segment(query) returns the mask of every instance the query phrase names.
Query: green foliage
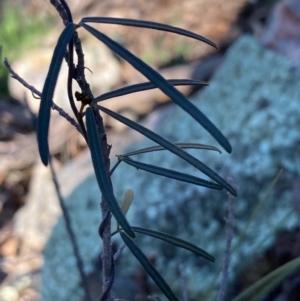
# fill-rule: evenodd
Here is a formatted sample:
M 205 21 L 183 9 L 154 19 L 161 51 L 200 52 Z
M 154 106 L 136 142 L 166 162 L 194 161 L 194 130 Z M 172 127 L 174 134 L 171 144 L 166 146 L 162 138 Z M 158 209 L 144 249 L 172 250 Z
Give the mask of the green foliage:
M 154 22 L 128 19 L 101 17 L 90 17 L 84 18 L 77 24 L 73 23 L 71 14 L 65 1 L 61 1 L 58 9 L 64 9 L 60 13 L 64 20 L 65 27 L 59 38 L 55 48 L 41 96 L 41 102 L 38 119 L 37 136 L 40 156 L 43 163 L 47 165 L 50 157 L 48 142 L 48 136 L 53 96 L 62 62 L 66 59 L 69 69 L 69 75 L 67 85 L 69 100 L 79 127 L 80 131 L 87 140 L 98 185 L 102 194 L 103 199 L 109 210 L 104 217 L 99 229 L 100 236 L 102 237 L 103 229 L 109 223 L 111 213 L 117 222 L 117 230 L 111 236 L 118 233 L 127 246 L 168 299 L 176 301 L 178 300 L 164 279 L 134 242 L 135 233 L 150 236 L 156 239 L 163 240 L 177 247 L 186 249 L 210 261 L 214 262 L 214 257 L 202 249 L 190 243 L 172 235 L 154 230 L 131 226 L 125 216 L 132 202 L 133 196 L 132 190 L 127 192 L 120 208 L 114 193 L 110 176 L 121 161 L 142 170 L 162 176 L 213 189 L 224 189 L 232 195 L 237 196 L 235 189 L 216 173 L 198 159 L 185 151 L 186 148 L 192 148 L 219 151 L 216 147 L 186 142 L 182 143 L 173 143 L 137 123 L 98 104 L 101 101 L 128 94 L 151 89 L 158 88 L 210 133 L 225 150 L 230 153 L 232 149 L 230 144 L 218 128 L 192 103 L 173 87 L 179 85 L 208 85 L 204 82 L 184 79 L 176 80 L 167 80 L 136 56 L 101 32 L 85 23 L 105 23 L 154 29 L 173 33 L 201 41 L 215 47 L 214 43 L 201 36 L 180 28 Z M 83 57 L 78 48 L 77 30 L 81 27 L 87 31 L 134 67 L 150 81 L 122 88 L 94 97 L 89 90 L 88 84 L 84 85 L 77 79 L 85 76 L 79 73 L 84 70 Z M 118 156 L 119 160 L 113 169 L 109 171 L 109 147 L 106 141 L 106 136 L 101 117 L 100 110 L 135 130 L 156 143 L 157 145 Z M 187 162 L 209 177 L 213 182 L 173 170 L 136 161 L 129 157 L 137 154 L 162 150 L 169 151 Z M 255 300 L 263 296 L 298 267 L 300 263 L 299 258 L 272 272 L 232 301 Z M 1 21 L 5 25 L 5 29 L 0 35 L 0 41 L 5 40 L 4 48 L 20 47 L 20 40 L 16 38 L 23 32 L 31 32 L 29 36 L 24 35 L 24 41 L 43 29 L 35 24 L 31 31 L 31 23 L 20 23 L 16 12 L 10 9 L 6 12 L 5 19 Z M 82 102 L 82 109 L 87 105 L 87 110 L 78 112 L 73 99 L 72 80 L 77 80 L 83 92 L 76 92 L 75 97 Z M 109 275 L 110 280 L 100 300 L 104 300 L 109 292 L 114 280 L 114 275 Z M 77 44 L 75 51 L 78 57 L 78 67 L 73 64 L 73 51 L 75 40 Z
M 61 35 L 55 48 L 54 53 L 52 58 L 47 76 L 42 93 L 37 129 L 37 135 L 39 150 L 42 162 L 47 166 L 49 158 L 48 135 L 50 119 L 50 112 L 52 104 L 52 99 L 62 61 L 65 55 L 65 51 L 66 47 L 71 39 L 75 30 L 74 24 L 69 23 L 65 28 Z
M 200 161 L 195 157 L 182 150 L 182 149 L 160 136 L 144 127 L 132 121 L 127 118 L 108 109 L 100 106 L 97 106 L 100 110 L 111 116 L 117 120 L 123 123 L 142 134 L 171 152 L 172 153 L 178 156 L 201 171 L 213 180 L 217 182 L 221 186 L 234 196 L 238 196 L 237 195 L 236 191 L 223 179 L 216 173 Z
M 191 116 L 211 134 L 220 144 L 226 151 L 230 153 L 232 149 L 228 141 L 223 135 L 210 121 L 198 108 L 189 101 L 180 93 L 158 73 L 145 63 L 120 45 L 112 40 L 108 37 L 95 29 L 84 23 L 80 23 L 81 26 L 97 38 L 104 43 L 113 51 L 128 62 L 136 69 L 140 72 L 147 78 L 163 92 L 173 101 L 184 110 Z
M 177 146 L 151 131 L 132 121 L 103 107 L 97 105 L 97 102 L 108 96 L 100 96 L 95 99 L 86 100 L 86 91 L 77 95 L 77 99 L 90 106 L 86 111 L 86 128 L 74 104 L 72 90 L 72 80 L 74 76 L 73 55 L 73 42 L 75 27 L 70 16 L 69 9 L 65 9 L 68 21 L 64 30 L 60 36 L 54 52 L 43 90 L 38 119 L 38 129 L 37 133 L 40 156 L 43 163 L 47 166 L 49 158 L 48 136 L 52 99 L 61 64 L 66 52 L 67 44 L 69 51 L 67 60 L 69 64 L 68 92 L 71 106 L 83 133 L 87 132 L 88 141 L 95 173 L 99 187 L 110 211 L 123 231 L 133 238 L 136 236 L 118 204 L 113 192 L 113 188 L 107 170 L 107 158 L 102 149 L 109 146 L 100 143 L 102 132 L 104 131 L 103 126 L 100 122 L 101 118 L 98 111 L 99 109 L 112 116 L 116 119 L 133 128 L 171 152 L 177 155 L 203 172 L 218 184 L 212 183 L 192 176 L 166 169 L 141 163 L 123 156 L 122 160 L 127 163 L 150 172 L 198 185 L 219 189 L 226 188 L 231 194 L 236 195 L 235 190 L 218 175 L 204 164 Z M 112 50 L 128 62 L 150 80 L 150 82 L 111 93 L 110 97 L 118 94 L 122 95 L 145 89 L 150 89 L 156 87 L 160 89 L 199 123 L 224 147 L 226 151 L 231 152 L 231 147 L 227 140 L 202 112 L 174 88 L 172 84 L 195 84 L 195 82 L 183 81 L 167 81 L 160 75 L 137 57 L 102 33 L 89 26 L 84 22 L 104 22 L 108 23 L 151 28 L 181 34 L 207 43 L 215 47 L 213 43 L 203 37 L 181 29 L 158 23 L 132 20 L 96 17 L 98 18 L 83 18 L 78 26 L 82 27 L 108 46 Z M 128 236 L 120 232 L 122 238 L 132 252 L 144 267 L 169 300 L 177 300 L 163 278 L 149 262 L 145 256 Z M 135 228 L 138 232 L 165 240 L 178 246 L 183 247 L 198 253 L 210 260 L 214 259 L 203 250 L 189 243 L 166 234 L 147 229 Z M 103 228 L 103 223 L 99 230 L 101 235 Z
M 3 49 L 3 57 L 10 57 L 11 60 L 15 60 L 21 56 L 27 51 L 39 43 L 39 38 L 49 32 L 54 19 L 50 17 L 41 17 L 37 15 L 33 17 L 25 17 L 18 6 L 18 8 L 10 6 L 8 3 L 3 5 L 3 11 L 1 12 L 0 23 L 0 43 Z M 0 64 L 0 94 L 8 95 L 7 81 L 8 71 Z
M 103 94 L 98 97 L 94 98 L 93 102 L 97 102 L 105 100 L 110 98 L 122 96 L 124 95 L 138 92 L 152 89 L 157 88 L 155 85 L 150 82 L 146 82 L 146 83 L 137 84 L 124 87 L 118 89 L 113 91 L 108 92 Z M 182 79 L 184 80 L 177 79 L 173 79 L 175 80 L 167 80 L 171 85 L 175 86 L 190 85 L 201 86 L 205 86 L 209 85 L 206 82 L 194 80 L 190 80 Z
M 212 150 L 216 151 L 220 153 L 222 152 L 216 147 L 208 145 L 196 143 L 173 143 L 178 147 L 184 149 L 195 149 Z M 137 150 L 125 154 L 122 156 L 126 156 L 128 157 L 134 155 L 150 152 L 163 150 L 167 150 L 163 147 L 158 145 L 157 146 L 153 146 Z
M 92 109 L 88 107 L 86 114 L 87 131 L 89 147 L 91 152 L 92 160 L 98 184 L 103 195 L 111 212 L 116 219 L 119 224 L 122 228 L 130 237 L 134 238 L 135 235 L 125 217 L 121 210 L 115 197 L 113 191 L 111 183 L 106 171 L 104 159 L 104 155 L 100 144 L 95 120 Z
M 108 145 L 103 138 L 105 134 L 99 111 L 100 110 L 139 132 L 160 145 L 145 151 L 155 151 L 165 149 L 178 156 L 204 173 L 217 183 L 211 182 L 172 170 L 135 161 L 126 156 L 120 156 L 121 160 L 140 169 L 177 180 L 215 189 L 225 189 L 236 197 L 236 191 L 222 178 L 195 157 L 183 150 L 190 147 L 211 150 L 219 150 L 216 148 L 188 143 L 176 145 L 142 126 L 124 117 L 97 104 L 97 102 L 113 97 L 149 89 L 158 88 L 191 116 L 213 136 L 227 152 L 231 153 L 231 147 L 228 141 L 212 122 L 193 104 L 175 89 L 173 85 L 188 84 L 197 85 L 206 83 L 187 80 L 166 80 L 158 73 L 133 54 L 98 30 L 86 24 L 88 22 L 105 23 L 148 28 L 170 32 L 196 39 L 215 47 L 214 43 L 201 36 L 185 30 L 163 24 L 153 22 L 127 19 L 96 17 L 83 18 L 78 25 L 74 24 L 68 7 L 65 2 L 61 1 L 64 12 L 59 13 L 66 18 L 64 21 L 66 26 L 58 39 L 44 86 L 41 98 L 41 103 L 39 112 L 37 133 L 40 156 L 43 163 L 47 166 L 49 158 L 48 135 L 50 119 L 50 111 L 54 92 L 61 64 L 65 56 L 69 67 L 69 73 L 67 87 L 70 104 L 83 134 L 87 133 L 87 141 L 90 149 L 94 170 L 101 193 L 111 213 L 115 218 L 119 226 L 117 230 L 128 247 L 169 300 L 178 300 L 158 271 L 153 267 L 143 253 L 128 236 L 134 238 L 136 232 L 164 240 L 172 244 L 189 250 L 214 262 L 213 257 L 203 250 L 188 242 L 164 233 L 136 227 L 133 229 L 125 217 L 126 212 L 132 200 L 130 196 L 123 201 L 127 203 L 121 209 L 114 195 L 113 188 L 110 177 L 108 168 L 109 162 L 107 151 Z M 75 67 L 73 63 L 73 50 L 75 37 L 75 31 L 78 27 L 82 27 L 148 78 L 150 82 L 127 87 L 93 98 L 86 96 L 91 92 L 81 85 L 82 93 L 76 92 L 75 97 L 82 102 L 82 109 L 85 105 L 89 106 L 84 114 L 81 109 L 79 114 L 74 103 L 72 88 L 72 81 L 75 77 L 75 72 L 80 72 L 79 67 Z M 99 229 L 101 238 L 108 221 L 107 211 Z M 109 294 L 110 286 L 108 285 L 100 300 L 105 300 L 106 294 Z M 80 57 L 84 55 L 77 51 L 78 62 L 83 62 Z M 104 276 L 111 278 L 110 282 L 113 283 L 113 275 Z M 82 119 L 85 114 L 86 120 L 86 127 Z M 83 70 L 85 66 L 80 66 Z
M 204 37 L 189 31 L 176 27 L 164 24 L 149 21 L 129 19 L 114 18 L 104 17 L 87 17 L 82 19 L 80 23 L 105 23 L 123 25 L 127 26 L 131 26 L 141 28 L 147 28 L 159 30 L 166 32 L 170 32 L 174 33 L 198 40 L 208 44 L 215 48 L 217 48 L 217 46 L 213 42 L 208 39 Z
M 139 227 L 132 227 L 132 229 L 136 232 L 140 233 L 160 239 L 165 241 L 178 247 L 180 247 L 190 251 L 194 253 L 199 256 L 203 257 L 210 261 L 214 262 L 215 261 L 214 257 L 202 249 L 190 243 L 179 238 L 173 236 L 169 234 Z
M 3 46 L 3 50 L 4 56 L 8 56 L 8 54 L 11 59 L 15 59 L 30 49 L 39 42 L 39 38 L 49 31 L 50 27 L 53 21 L 50 17 L 45 18 L 45 17 L 42 18 L 37 15 L 35 16 L 25 17 L 21 12 L 20 8 L 12 7 L 7 4 L 3 7 L 2 17 L 0 23 L 1 30 L 0 33 L 0 41 L 2 41 Z
M 170 301 L 178 301 L 177 297 L 175 295 L 171 289 L 160 274 L 155 268 L 149 261 L 145 255 L 135 244 L 127 235 L 122 232 L 120 232 L 120 234 L 123 240 L 132 253 L 137 259 L 147 272 L 153 280 L 162 291 L 165 295 Z
M 165 241 L 177 247 L 183 248 L 214 263 L 214 257 L 204 250 L 189 242 L 165 233 L 130 225 L 125 216 L 132 202 L 133 194 L 130 190 L 126 192 L 124 199 L 120 206 L 114 194 L 111 176 L 119 163 L 123 162 L 136 168 L 162 176 L 213 189 L 224 189 L 232 195 L 237 196 L 236 190 L 220 176 L 195 157 L 186 152 L 185 149 L 192 148 L 217 151 L 221 152 L 217 147 L 186 142 L 182 143 L 173 143 L 137 123 L 98 104 L 101 101 L 128 94 L 151 89 L 158 88 L 210 133 L 215 139 L 227 152 L 231 152 L 231 146 L 219 129 L 193 104 L 173 87 L 180 85 L 208 85 L 204 82 L 185 79 L 167 80 L 136 56 L 101 32 L 85 23 L 105 23 L 159 30 L 173 33 L 201 41 L 215 47 L 214 43 L 201 36 L 180 28 L 158 23 L 138 20 L 102 17 L 85 17 L 77 24 L 73 23 L 71 13 L 65 1 L 61 0 L 57 7 L 64 21 L 65 27 L 57 42 L 42 93 L 38 121 L 37 136 L 40 156 L 43 163 L 47 165 L 50 157 L 48 142 L 48 136 L 53 96 L 63 58 L 68 62 L 69 72 L 67 87 L 70 104 L 78 123 L 72 121 L 87 140 L 90 151 L 96 178 L 104 201 L 109 209 L 104 217 L 99 229 L 99 233 L 102 238 L 103 229 L 109 223 L 111 214 L 117 221 L 117 230 L 111 236 L 118 233 L 131 252 L 143 266 L 149 275 L 169 300 L 179 301 L 162 276 L 149 261 L 145 255 L 134 242 L 135 233 L 148 236 Z M 125 87 L 93 97 L 87 83 L 83 84 L 77 78 L 84 78 L 84 73 L 83 54 L 78 51 L 80 42 L 77 38 L 77 30 L 81 27 L 87 31 L 134 67 L 150 81 Z M 100 113 L 101 111 L 130 127 L 156 143 L 157 145 L 118 156 L 119 160 L 113 169 L 109 170 L 109 147 L 106 141 L 106 136 Z M 38 26 L 37 20 L 23 20 L 16 11 L 6 8 L 3 19 L 0 25 L 5 29 L 0 32 L 0 42 L 4 41 L 4 51 L 16 48 L 16 54 L 20 47 L 26 52 L 26 47 L 22 47 L 33 37 L 45 31 L 43 26 Z M 167 151 L 176 155 L 208 176 L 213 182 L 201 179 L 197 177 L 169 169 L 140 162 L 134 160 L 130 157 L 137 154 L 162 150 Z M 296 269 L 300 266 L 300 259 L 298 258 L 267 275 L 237 297 L 232 301 L 257 300 L 265 295 Z M 76 92 L 75 97 L 82 102 L 82 109 L 87 105 L 87 110 L 78 112 L 73 99 L 72 84 L 73 79 L 78 82 L 83 92 Z M 109 280 L 109 284 L 100 298 L 105 301 L 113 283 L 114 277 L 113 272 Z M 75 40 L 77 44 L 75 51 L 78 57 L 78 67 L 73 64 L 73 51 Z M 245 232 L 255 216 L 254 212 L 245 228 Z M 73 120 L 65 113 L 63 115 L 69 120 Z M 14 59 L 14 51 L 10 52 Z M 0 57 L 2 50 L 0 46 Z
M 222 190 L 222 186 L 219 185 L 212 182 L 207 181 L 203 179 L 183 173 L 178 172 L 174 170 L 159 167 L 152 165 L 139 162 L 125 156 L 122 156 L 120 160 L 121 160 L 130 165 L 142 170 L 155 174 L 174 179 L 188 183 L 194 184 L 199 186 L 208 187 L 208 188 Z

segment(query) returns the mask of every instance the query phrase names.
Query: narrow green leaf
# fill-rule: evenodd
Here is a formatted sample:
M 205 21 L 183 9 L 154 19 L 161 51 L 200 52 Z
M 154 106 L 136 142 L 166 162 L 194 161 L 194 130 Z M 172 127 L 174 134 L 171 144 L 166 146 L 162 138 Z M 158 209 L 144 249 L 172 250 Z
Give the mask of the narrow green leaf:
M 170 32 L 181 35 L 201 41 L 210 45 L 217 49 L 217 46 L 213 42 L 206 38 L 200 35 L 194 33 L 190 31 L 164 24 L 155 22 L 149 21 L 130 19 L 119 18 L 103 17 L 86 17 L 82 19 L 80 23 L 104 23 L 121 25 L 128 26 L 136 27 L 153 29 L 168 32 Z
M 138 227 L 132 227 L 133 231 L 157 238 L 163 240 L 176 246 L 190 251 L 213 262 L 215 261 L 214 257 L 202 249 L 186 241 L 166 233 L 155 231 L 149 229 Z
M 122 212 L 114 195 L 112 186 L 106 171 L 100 144 L 98 138 L 97 129 L 93 113 L 90 107 L 86 111 L 86 116 L 87 134 L 93 165 L 95 171 L 96 177 L 99 187 L 108 206 L 111 212 L 124 231 L 131 237 L 135 238 L 135 235 L 124 215 Z
M 210 182 L 200 178 L 183 173 L 172 170 L 151 165 L 139 162 L 123 156 L 119 158 L 126 163 L 139 169 L 144 170 L 148 172 L 166 177 L 178 180 L 184 182 L 189 183 L 208 188 L 221 190 L 224 188 L 223 187 L 215 183 Z
M 93 102 L 97 102 L 116 97 L 118 97 L 133 93 L 144 91 L 157 88 L 153 83 L 149 82 L 144 82 L 146 83 L 141 83 L 123 87 L 103 94 L 93 99 Z M 170 84 L 174 86 L 193 85 L 207 86 L 209 84 L 208 83 L 201 81 L 194 80 L 180 79 L 174 79 L 172 80 L 167 80 Z
M 102 33 L 84 23 L 80 24 L 80 25 L 97 38 L 105 44 L 113 51 L 128 62 L 135 68 L 140 72 L 147 78 L 173 101 L 183 109 L 207 130 L 220 144 L 226 151 L 230 153 L 232 149 L 228 141 L 223 135 L 207 117 L 192 103 L 187 99 L 169 83 L 158 73 L 153 69 L 123 47 Z
M 149 261 L 145 255 L 134 243 L 125 233 L 121 232 L 120 233 L 120 234 L 124 242 L 133 254 L 138 260 L 145 269 L 149 275 L 161 290 L 167 298 L 171 301 L 178 301 L 177 297 L 175 295 L 172 291 L 171 289 L 160 274 L 155 268 Z
M 297 269 L 300 267 L 300 256 L 273 271 L 261 279 L 256 282 L 251 286 L 245 290 L 239 295 L 231 301 L 253 301 L 260 300 L 270 292 L 286 278 L 290 275 Z
M 201 171 L 213 180 L 223 187 L 230 193 L 234 196 L 238 196 L 236 192 L 231 185 L 230 185 L 216 173 L 196 158 L 192 156 L 167 140 L 146 128 L 134 122 L 127 118 L 108 109 L 98 105 L 97 107 L 102 111 L 121 122 L 134 129 L 171 152 L 175 154 Z
M 50 119 L 50 114 L 52 102 L 53 95 L 61 65 L 66 52 L 66 48 L 73 35 L 75 31 L 75 25 L 72 23 L 68 23 L 61 34 L 59 38 L 53 54 L 49 69 L 43 89 L 41 97 L 41 101 L 39 111 L 37 125 L 37 137 L 40 156 L 42 161 L 44 165 L 48 164 L 49 155 L 48 138 L 49 127 Z
M 208 145 L 195 143 L 175 143 L 173 144 L 182 149 L 200 149 L 217 151 L 220 153 L 222 152 L 216 147 Z M 130 156 L 145 153 L 156 151 L 166 150 L 165 148 L 159 145 L 155 146 L 153 146 L 141 149 L 123 154 L 123 156 Z

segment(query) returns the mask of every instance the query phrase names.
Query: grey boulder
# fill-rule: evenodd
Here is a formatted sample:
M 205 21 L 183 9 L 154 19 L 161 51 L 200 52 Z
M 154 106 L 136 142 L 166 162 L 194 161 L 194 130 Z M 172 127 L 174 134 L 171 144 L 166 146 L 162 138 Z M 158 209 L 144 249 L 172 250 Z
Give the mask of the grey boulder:
M 194 104 L 202 110 L 228 138 L 233 148 L 232 154 L 200 150 L 190 150 L 191 153 L 237 187 L 239 197 L 235 201 L 234 246 L 243 230 L 250 216 L 279 170 L 283 168 L 283 174 L 264 202 L 240 243 L 231 256 L 231 271 L 236 271 L 244 264 L 251 261 L 257 254 L 272 244 L 278 230 L 293 228 L 297 222 L 297 218 L 293 211 L 292 200 L 293 179 L 299 173 L 300 105 L 300 75 L 287 60 L 267 50 L 250 36 L 244 36 L 229 49 L 224 63 L 216 73 L 207 88 L 192 99 Z M 122 163 L 113 175 L 114 192 L 120 201 L 128 187 L 134 190 L 134 200 L 127 217 L 131 224 L 169 233 L 187 240 L 203 248 L 217 259 L 212 263 L 153 238 L 137 235 L 136 243 L 147 255 L 155 256 L 157 268 L 177 294 L 181 293 L 178 265 L 183 264 L 186 275 L 189 298 L 198 299 L 213 279 L 221 266 L 225 245 L 225 231 L 228 197 L 224 191 L 215 191 L 150 174 Z M 61 219 L 54 228 L 45 250 L 45 264 L 43 270 L 42 300 L 75 300 L 82 292 L 73 254 L 63 221 Z M 87 271 L 92 271 L 93 261 L 99 256 L 100 243 L 96 233 L 99 222 L 99 191 L 94 177 L 92 176 L 79 185 L 66 199 Z M 173 106 L 158 120 L 156 131 L 173 142 L 192 142 L 218 145 L 195 121 L 179 108 Z M 185 162 L 167 151 L 161 151 L 135 156 L 136 160 L 202 177 L 203 175 Z M 135 268 L 138 262 L 126 249 L 121 257 L 116 271 L 117 275 L 129 275 Z M 135 149 L 154 144 L 147 140 L 130 148 Z

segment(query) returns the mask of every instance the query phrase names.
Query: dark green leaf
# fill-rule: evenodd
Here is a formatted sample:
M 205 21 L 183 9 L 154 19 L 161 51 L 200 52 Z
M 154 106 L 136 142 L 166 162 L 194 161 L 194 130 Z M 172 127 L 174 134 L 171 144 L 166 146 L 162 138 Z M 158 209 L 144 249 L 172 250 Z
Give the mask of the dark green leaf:
M 210 45 L 217 49 L 217 47 L 213 42 L 206 38 L 202 36 L 186 30 L 168 25 L 149 21 L 129 19 L 120 18 L 102 17 L 86 17 L 82 19 L 80 23 L 104 23 L 121 25 L 146 28 L 164 31 L 166 32 L 170 32 L 181 35 L 201 41 Z
M 226 151 L 230 153 L 232 149 L 228 141 L 223 135 L 211 122 L 197 107 L 188 100 L 159 74 L 153 69 L 127 50 L 117 43 L 105 35 L 93 28 L 84 23 L 80 24 L 88 31 L 93 35 L 100 40 L 121 57 L 127 61 L 147 78 L 164 93 L 169 96 L 171 100 L 172 100 L 190 115 L 206 129 L 222 146 Z
M 116 97 L 118 97 L 129 94 L 143 91 L 157 88 L 155 85 L 150 82 L 144 82 L 146 83 L 142 83 L 128 86 L 112 91 L 103 94 L 93 99 L 93 102 L 97 102 Z M 206 82 L 194 80 L 178 79 L 174 79 L 176 80 L 167 80 L 170 84 L 174 86 L 191 85 L 200 85 L 205 86 L 203 85 L 208 85 Z
M 139 169 L 144 170 L 148 172 L 166 177 L 193 184 L 204 187 L 221 190 L 223 189 L 223 187 L 215 183 L 210 182 L 199 178 L 194 176 L 168 169 L 155 166 L 139 162 L 123 156 L 119 158 L 126 163 Z
M 155 268 L 149 261 L 145 255 L 134 243 L 125 233 L 121 232 L 120 233 L 120 234 L 124 242 L 133 254 L 138 260 L 145 269 L 149 275 L 165 295 L 170 301 L 178 301 L 178 299 L 177 298 L 168 285 L 160 274 Z
M 166 233 L 155 231 L 152 230 L 139 227 L 132 227 L 133 231 L 157 238 L 165 241 L 181 248 L 187 249 L 188 250 L 192 252 L 213 262 L 215 261 L 214 257 L 202 249 L 186 241 Z
M 251 286 L 245 290 L 239 295 L 231 301 L 256 301 L 260 300 L 270 292 L 286 278 L 290 275 L 297 269 L 299 269 L 300 265 L 300 256 L 273 271 L 265 276 L 261 279 L 256 282 Z
M 49 127 L 50 119 L 50 113 L 52 104 L 52 100 L 56 84 L 62 61 L 64 57 L 66 52 L 66 48 L 74 33 L 75 29 L 75 25 L 72 23 L 68 23 L 68 24 L 63 31 L 60 36 L 57 44 L 55 48 L 46 79 L 43 89 L 41 97 L 41 102 L 39 110 L 37 125 L 37 137 L 40 156 L 42 161 L 44 165 L 48 164 L 49 157 L 48 136 Z
M 120 208 L 116 199 L 114 195 L 112 186 L 107 174 L 105 166 L 103 159 L 103 155 L 101 151 L 101 147 L 98 138 L 97 129 L 93 113 L 90 107 L 86 111 L 86 116 L 87 134 L 93 165 L 95 172 L 98 184 L 105 200 L 111 212 L 124 231 L 131 237 L 136 237 Z
M 217 148 L 213 146 L 203 144 L 193 143 L 175 143 L 173 144 L 182 149 L 197 149 L 212 150 L 217 151 L 220 153 L 222 152 Z M 156 151 L 166 150 L 165 148 L 159 145 L 155 146 L 153 146 L 141 149 L 124 154 L 122 155 L 127 157 L 130 156 L 145 153 Z
M 98 105 L 97 107 L 102 111 L 114 118 L 130 127 L 139 132 L 153 141 L 164 147 L 166 149 L 175 154 L 201 171 L 213 180 L 223 187 L 234 196 L 238 196 L 237 195 L 236 191 L 223 179 L 217 174 L 204 164 L 196 158 L 192 156 L 178 147 L 167 140 L 146 128 L 134 122 L 127 118 L 108 109 Z

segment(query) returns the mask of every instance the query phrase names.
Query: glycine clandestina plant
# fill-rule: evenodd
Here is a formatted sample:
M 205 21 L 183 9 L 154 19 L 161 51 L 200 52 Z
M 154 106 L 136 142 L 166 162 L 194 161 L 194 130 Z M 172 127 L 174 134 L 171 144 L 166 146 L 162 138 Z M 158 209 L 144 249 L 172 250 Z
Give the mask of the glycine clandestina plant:
M 211 150 L 218 150 L 217 148 L 200 144 L 186 143 L 180 143 L 174 144 L 139 124 L 98 104 L 103 100 L 127 94 L 150 89 L 158 88 L 206 129 L 229 154 L 232 147 L 223 135 L 199 109 L 173 87 L 177 85 L 208 85 L 200 81 L 181 79 L 167 80 L 133 54 L 101 32 L 92 27 L 87 23 L 105 23 L 159 30 L 178 34 L 204 42 L 216 48 L 215 44 L 202 36 L 183 29 L 149 21 L 103 17 L 84 17 L 78 24 L 74 24 L 69 7 L 64 0 L 50 0 L 63 20 L 65 27 L 59 38 L 54 51 L 43 89 L 41 93 L 21 79 L 20 81 L 35 94 L 41 98 L 37 127 L 37 137 L 40 156 L 43 163 L 52 167 L 48 144 L 48 136 L 51 108 L 56 110 L 77 128 L 88 144 L 97 181 L 102 194 L 101 202 L 102 220 L 98 230 L 103 242 L 102 254 L 103 272 L 103 289 L 100 301 L 113 300 L 110 291 L 114 281 L 114 262 L 111 244 L 112 235 L 119 233 L 125 244 L 142 265 L 150 276 L 169 300 L 178 300 L 164 279 L 134 242 L 135 232 L 140 233 L 164 240 L 174 245 L 188 250 L 211 261 L 215 261 L 213 257 L 205 251 L 190 243 L 165 233 L 132 226 L 125 217 L 126 212 L 122 211 L 114 194 L 111 179 L 111 175 L 121 161 L 151 173 L 214 189 L 226 189 L 233 197 L 237 195 L 235 190 L 220 176 L 195 157 L 186 152 L 185 148 L 197 148 Z M 103 43 L 119 56 L 144 75 L 150 81 L 143 83 L 129 86 L 94 97 L 85 78 L 84 56 L 82 51 L 81 42 L 77 32 L 80 28 L 85 30 Z M 158 145 L 118 156 L 118 163 L 111 169 L 109 157 L 110 147 L 107 142 L 105 130 L 100 110 L 142 134 Z M 163 148 L 178 156 L 208 176 L 213 182 L 172 170 L 138 162 L 131 158 L 134 154 L 163 150 Z M 74 114 L 76 121 L 65 112 L 53 103 L 52 99 L 61 65 L 64 58 L 68 66 L 68 74 L 67 89 L 70 105 Z M 63 212 L 76 256 L 87 300 L 91 300 L 82 266 L 72 228 L 70 226 L 68 214 L 60 197 Z M 111 219 L 113 215 L 119 225 L 117 231 L 111 233 Z M 73 93 L 72 87 L 73 79 L 79 84 L 82 91 Z M 82 104 L 79 112 L 75 104 L 74 97 Z M 13 77 L 17 78 L 17 74 L 9 68 Z M 77 56 L 77 64 L 74 63 L 74 56 L 75 52 Z M 6 67 L 10 68 L 7 60 L 5 60 Z

